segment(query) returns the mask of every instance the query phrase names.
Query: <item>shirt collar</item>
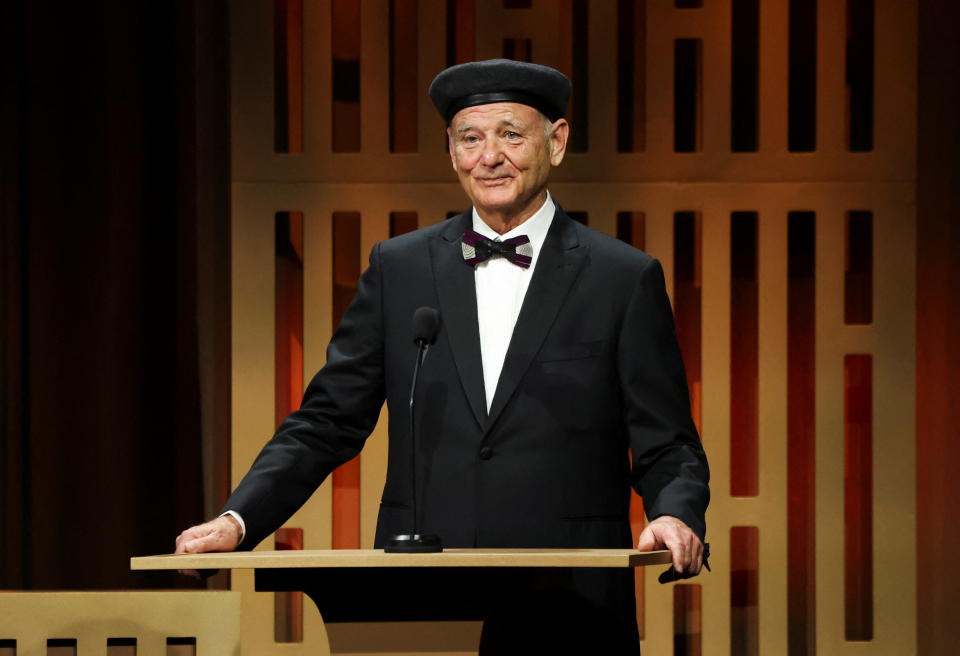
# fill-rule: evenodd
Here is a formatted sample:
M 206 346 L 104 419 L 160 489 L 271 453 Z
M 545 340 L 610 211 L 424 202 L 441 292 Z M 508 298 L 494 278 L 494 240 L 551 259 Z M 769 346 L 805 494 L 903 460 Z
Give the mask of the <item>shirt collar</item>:
M 538 254 L 548 232 L 556 210 L 556 206 L 548 190 L 543 204 L 534 214 L 521 224 L 502 235 L 498 234 L 483 221 L 474 206 L 472 212 L 473 230 L 490 239 L 503 240 L 522 235 L 528 235 L 534 254 Z

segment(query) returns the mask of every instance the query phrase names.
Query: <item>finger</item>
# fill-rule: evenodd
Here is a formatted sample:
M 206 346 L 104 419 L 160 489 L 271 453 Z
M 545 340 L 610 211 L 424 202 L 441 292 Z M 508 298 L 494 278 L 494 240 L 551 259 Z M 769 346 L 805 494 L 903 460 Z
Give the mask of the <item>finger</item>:
M 180 569 L 182 570 L 177 570 L 178 574 L 191 578 L 198 580 L 200 580 L 201 576 L 199 571 L 194 569 Z
M 680 534 L 680 539 L 683 545 L 683 559 L 682 568 L 685 573 L 690 572 L 695 562 L 695 557 L 693 540 L 691 538 L 694 536 L 683 531 L 678 531 Z
M 657 546 L 655 537 L 652 530 L 648 527 L 642 531 L 638 541 L 637 549 L 640 551 L 651 551 L 655 550 Z
M 696 538 L 693 545 L 694 551 L 694 564 L 693 571 L 694 575 L 699 574 L 702 568 L 703 550 L 702 543 Z
M 190 528 L 182 532 L 177 538 L 175 544 L 175 554 L 185 553 L 185 545 L 191 541 L 198 539 L 210 534 L 210 530 L 204 525 L 198 525 Z
M 684 570 L 685 548 L 682 541 L 672 539 L 667 542 L 667 546 L 671 553 L 674 570 L 678 573 L 682 573 Z
M 680 532 L 674 524 L 669 525 L 669 535 L 664 538 L 670 551 L 671 551 L 674 569 L 678 574 L 682 574 L 685 570 L 688 562 L 687 544 Z
M 206 533 L 207 531 L 205 525 L 197 525 L 188 528 L 181 532 L 177 539 L 178 541 L 182 541 L 186 539 L 190 539 Z
M 184 545 L 191 539 L 186 531 L 178 536 L 175 543 L 175 549 L 174 554 L 180 554 L 185 553 L 184 549 Z
M 186 541 L 184 545 L 184 549 L 186 553 L 200 553 L 221 550 L 225 542 L 222 536 L 218 533 L 210 533 L 210 534 Z

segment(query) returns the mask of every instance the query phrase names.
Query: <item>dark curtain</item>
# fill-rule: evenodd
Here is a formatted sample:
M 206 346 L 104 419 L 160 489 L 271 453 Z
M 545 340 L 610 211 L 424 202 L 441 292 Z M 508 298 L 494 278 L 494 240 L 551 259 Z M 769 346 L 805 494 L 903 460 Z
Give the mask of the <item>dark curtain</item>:
M 224 3 L 158 2 L 3 3 L 0 11 L 3 91 L 0 95 L 2 247 L 0 483 L 0 589 L 168 587 L 189 584 L 164 573 L 130 573 L 129 556 L 172 551 L 174 535 L 205 515 L 203 474 L 204 434 L 203 410 L 223 405 L 209 400 L 217 376 L 202 376 L 198 346 L 224 337 L 223 296 L 228 300 L 228 198 L 227 23 Z M 225 435 L 222 406 L 218 420 L 206 424 Z M 222 372 L 224 347 L 219 343 L 215 354 Z M 214 312 L 197 312 L 215 301 Z

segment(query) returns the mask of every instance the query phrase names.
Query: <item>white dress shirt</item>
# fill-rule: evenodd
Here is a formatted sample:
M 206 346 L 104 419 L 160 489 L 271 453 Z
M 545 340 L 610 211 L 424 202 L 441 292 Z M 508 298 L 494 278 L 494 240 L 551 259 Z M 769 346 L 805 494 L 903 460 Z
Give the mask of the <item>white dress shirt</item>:
M 503 235 L 499 235 L 481 219 L 475 207 L 473 211 L 473 230 L 488 238 L 502 241 L 520 235 L 527 235 L 533 250 L 531 266 L 525 269 L 502 257 L 492 258 L 475 266 L 475 279 L 479 332 L 487 410 L 490 410 L 506 355 L 528 286 L 537 263 L 539 254 L 555 213 L 555 205 L 548 191 L 545 202 L 538 211 L 521 224 Z

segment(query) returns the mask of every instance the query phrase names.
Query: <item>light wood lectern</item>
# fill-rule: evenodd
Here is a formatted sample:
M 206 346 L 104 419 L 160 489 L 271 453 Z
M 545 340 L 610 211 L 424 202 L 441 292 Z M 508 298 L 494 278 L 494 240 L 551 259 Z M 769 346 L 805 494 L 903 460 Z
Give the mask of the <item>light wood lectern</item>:
M 254 569 L 256 591 L 302 591 L 314 601 L 327 627 L 332 654 L 348 653 L 338 645 L 337 623 L 428 621 L 470 621 L 483 620 L 497 597 L 510 594 L 510 585 L 560 579 L 575 568 L 627 568 L 670 563 L 670 551 L 641 552 L 627 549 L 448 549 L 439 553 L 403 554 L 372 550 L 331 550 L 267 551 L 146 556 L 130 559 L 133 570 L 211 569 Z

